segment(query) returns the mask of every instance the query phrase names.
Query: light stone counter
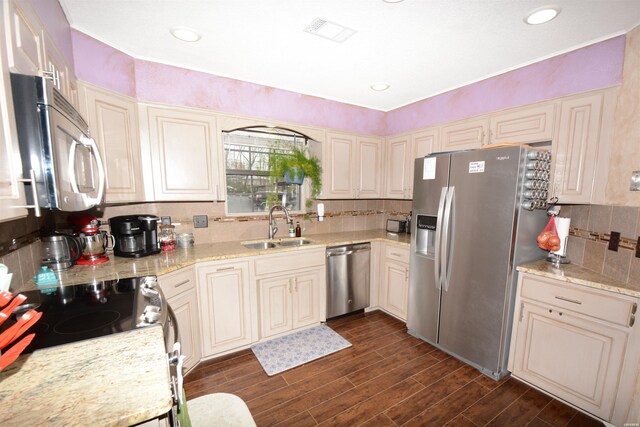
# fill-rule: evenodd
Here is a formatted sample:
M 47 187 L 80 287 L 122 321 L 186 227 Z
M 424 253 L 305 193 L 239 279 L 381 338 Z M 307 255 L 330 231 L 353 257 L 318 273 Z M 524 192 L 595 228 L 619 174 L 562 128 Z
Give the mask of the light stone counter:
M 132 425 L 166 414 L 172 406 L 168 366 L 161 326 L 152 326 L 146 328 L 39 350 L 20 357 L 0 374 L 0 426 L 69 426 L 73 425 L 102 426 Z
M 544 260 L 539 261 L 527 264 L 517 267 L 518 272 L 519 271 L 581 285 L 635 297 L 640 297 L 640 283 L 626 283 L 618 281 L 573 264 L 563 264 L 559 268 L 555 268 L 553 264 Z
M 194 248 L 186 249 L 176 249 L 168 253 L 162 253 L 141 258 L 130 258 L 116 257 L 109 253 L 110 262 L 94 266 L 81 266 L 77 265 L 66 271 L 58 273 L 61 285 L 68 285 L 148 275 L 162 275 L 199 262 L 203 262 L 290 251 L 379 240 L 410 245 L 410 235 L 404 233 L 396 234 L 388 233 L 383 230 L 370 230 L 365 231 L 319 234 L 311 235 L 302 237 L 309 240 L 313 243 L 298 247 L 280 247 L 260 250 L 245 248 L 240 241 L 222 242 L 207 244 L 196 244 Z M 39 288 L 31 281 L 12 290 L 16 292 L 37 289 Z M 284 238 L 273 241 L 287 240 Z M 41 289 L 52 286 L 42 286 Z

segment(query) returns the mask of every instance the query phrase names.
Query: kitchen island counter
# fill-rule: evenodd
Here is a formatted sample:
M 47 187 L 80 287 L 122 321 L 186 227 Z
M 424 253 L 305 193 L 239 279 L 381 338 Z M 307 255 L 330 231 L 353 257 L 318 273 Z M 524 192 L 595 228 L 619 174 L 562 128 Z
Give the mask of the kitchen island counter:
M 242 246 L 243 241 L 218 242 L 209 244 L 198 244 L 188 249 L 178 249 L 168 252 L 140 258 L 130 258 L 116 257 L 109 253 L 110 260 L 104 264 L 94 265 L 77 265 L 68 270 L 57 273 L 61 285 L 69 285 L 96 282 L 115 279 L 149 275 L 161 275 L 184 268 L 199 262 L 213 261 L 307 249 L 366 242 L 378 240 L 410 245 L 410 235 L 404 233 L 396 234 L 388 233 L 383 230 L 369 230 L 363 231 L 319 234 L 303 236 L 312 242 L 301 246 L 280 247 L 265 249 L 252 249 Z M 37 287 L 32 280 L 20 287 L 12 290 L 16 292 L 57 286 L 45 286 Z M 291 239 L 273 239 L 274 242 L 290 240 Z
M 585 286 L 617 293 L 634 297 L 640 297 L 640 283 L 625 283 L 597 273 L 582 267 L 572 264 L 562 264 L 556 268 L 552 263 L 545 260 L 542 260 L 522 265 L 517 267 L 518 271 Z
M 130 331 L 35 351 L 30 354 L 20 356 L 15 362 L 0 373 L 0 425 L 5 426 L 49 425 L 54 426 L 84 425 L 98 426 L 117 425 L 133 425 L 166 414 L 172 406 L 168 365 L 161 326 L 152 326 Z

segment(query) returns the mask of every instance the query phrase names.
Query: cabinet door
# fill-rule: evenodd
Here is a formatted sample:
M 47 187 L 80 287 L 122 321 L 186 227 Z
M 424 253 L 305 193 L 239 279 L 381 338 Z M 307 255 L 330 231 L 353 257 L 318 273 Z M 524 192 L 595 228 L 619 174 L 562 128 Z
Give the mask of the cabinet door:
M 249 272 L 248 262 L 234 262 L 198 267 L 198 288 L 200 316 L 202 324 L 202 348 L 203 356 L 208 356 L 243 346 L 251 343 L 251 314 Z
M 326 162 L 325 177 L 326 182 L 325 186 L 327 189 L 325 197 L 330 198 L 355 198 L 355 191 L 354 174 L 352 169 L 355 162 L 355 149 L 356 137 L 345 134 L 327 133 L 327 150 L 325 151 L 328 162 Z
M 217 200 L 219 186 L 217 136 L 215 115 L 183 108 L 165 108 L 147 107 L 147 113 L 151 153 L 152 157 L 154 200 L 202 200 L 206 201 Z
M 488 128 L 488 118 L 480 118 L 461 121 L 442 127 L 441 136 L 441 147 L 442 151 L 450 151 L 471 149 L 480 148 L 484 143 Z
M 7 44 L 8 50 L 8 66 L 11 71 L 31 75 L 42 75 L 41 73 L 45 68 L 43 63 L 44 59 L 43 49 L 44 47 L 40 24 L 35 14 L 31 9 L 26 2 L 19 2 L 15 0 L 7 0 L 2 2 L 5 9 L 5 24 L 9 33 L 9 39 Z
M 186 356 L 184 363 L 185 369 L 188 370 L 195 366 L 200 361 L 201 355 L 201 342 L 200 327 L 198 311 L 198 302 L 195 289 L 191 289 L 190 291 L 182 293 L 167 300 L 175 315 L 178 325 L 182 354 Z
M 23 208 L 16 208 L 16 206 L 25 206 L 24 186 L 19 180 L 22 175 L 22 167 L 14 116 L 13 104 L 11 98 L 11 89 L 7 67 L 7 57 L 5 47 L 0 44 L 0 87 L 6 96 L 0 96 L 0 221 L 8 220 L 26 216 L 28 212 Z M 4 34 L 4 22 L 0 22 L 0 33 Z
M 554 307 L 546 308 L 525 302 L 520 307 L 519 322 L 515 324 L 517 329 L 513 365 L 513 374 L 605 420 L 610 420 L 617 393 L 617 387 L 623 363 L 627 338 L 627 334 L 621 330 L 602 323 L 593 321 L 565 310 L 558 310 Z
M 318 323 L 321 321 L 320 310 L 321 303 L 320 299 L 321 275 L 325 273 L 325 269 L 318 269 L 316 270 L 297 274 L 292 278 L 293 282 L 293 291 L 292 295 L 293 299 L 292 310 L 292 314 L 293 328 L 297 328 Z
M 599 93 L 592 95 L 561 102 L 558 135 L 554 142 L 553 147 L 552 161 L 554 165 L 553 182 L 554 187 L 552 191 L 561 203 L 590 203 L 594 180 L 600 131 L 603 94 Z
M 289 276 L 281 276 L 279 277 L 266 278 L 258 280 L 258 288 L 260 293 L 261 333 L 262 338 L 289 331 L 293 328 L 292 311 L 292 297 L 293 279 Z
M 554 102 L 542 105 L 537 105 L 516 111 L 503 113 L 492 117 L 490 121 L 490 144 L 507 142 L 524 143 L 547 141 L 551 141 L 553 137 L 556 105 Z
M 407 164 L 407 183 L 408 189 L 406 198 L 411 199 L 413 198 L 413 185 L 414 173 L 415 159 L 424 157 L 433 152 L 438 151 L 438 143 L 439 129 L 435 128 L 417 132 L 411 135 L 411 154 Z
M 355 165 L 352 169 L 357 176 L 355 177 L 356 189 L 356 198 L 379 198 L 382 193 L 382 164 L 383 140 L 379 138 L 357 138 Z
M 43 29 L 42 31 L 42 39 L 44 42 L 44 70 L 46 74 L 51 80 L 55 88 L 62 93 L 65 98 L 69 99 L 69 70 L 62 55 L 58 50 L 53 41 L 49 37 Z
M 402 136 L 387 140 L 386 147 L 386 163 L 385 174 L 386 180 L 384 197 L 402 199 L 407 196 L 408 184 L 407 179 L 408 169 L 408 162 L 410 143 L 410 136 Z
M 407 299 L 408 287 L 407 283 L 408 267 L 406 264 L 395 262 L 396 261 L 385 260 L 383 263 L 383 273 L 381 279 L 381 305 L 385 310 L 401 319 L 406 321 L 407 313 Z
M 122 95 L 81 83 L 80 90 L 82 95 L 81 110 L 89 122 L 92 135 L 100 148 L 106 171 L 106 202 L 131 202 L 144 200 L 142 169 L 140 157 L 139 131 L 136 102 Z

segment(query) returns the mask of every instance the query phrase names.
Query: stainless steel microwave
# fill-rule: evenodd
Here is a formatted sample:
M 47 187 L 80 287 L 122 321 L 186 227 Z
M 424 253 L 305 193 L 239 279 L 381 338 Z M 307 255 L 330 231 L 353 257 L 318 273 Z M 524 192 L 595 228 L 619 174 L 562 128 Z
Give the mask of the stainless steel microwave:
M 31 191 L 25 191 L 29 204 L 37 204 L 42 208 L 56 209 L 69 212 L 85 210 L 100 204 L 103 200 L 105 181 L 105 171 L 97 145 L 89 135 L 88 124 L 76 110 L 46 78 L 19 74 L 11 74 L 11 83 L 18 136 L 23 168 L 23 177 L 33 176 L 33 180 L 25 185 L 32 186 Z

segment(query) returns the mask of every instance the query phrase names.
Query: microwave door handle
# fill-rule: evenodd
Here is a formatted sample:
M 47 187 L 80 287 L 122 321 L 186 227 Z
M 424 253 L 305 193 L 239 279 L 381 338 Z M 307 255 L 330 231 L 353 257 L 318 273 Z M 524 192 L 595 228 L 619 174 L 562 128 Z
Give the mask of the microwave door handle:
M 96 143 L 94 139 L 81 135 L 79 142 L 73 141 L 72 150 L 75 151 L 75 146 L 78 142 L 85 147 L 91 149 L 95 157 L 98 170 L 98 191 L 96 197 L 93 198 L 83 194 L 85 201 L 93 206 L 98 205 L 101 203 L 104 193 L 104 188 L 106 179 L 105 172 L 100 153 Z M 72 169 L 70 164 L 70 172 L 72 187 L 78 194 L 79 192 L 75 175 L 75 169 Z
M 447 191 L 448 187 L 442 187 L 437 216 L 437 220 L 435 238 L 434 268 L 435 285 L 436 289 L 441 289 L 441 285 L 442 279 L 440 269 L 441 255 L 441 245 L 442 241 L 441 237 L 443 224 L 444 213 L 444 209 Z
M 71 145 L 68 160 L 68 174 L 72 190 L 75 193 L 80 193 L 79 186 L 78 188 L 75 172 L 75 168 L 74 168 L 78 142 L 74 139 Z

